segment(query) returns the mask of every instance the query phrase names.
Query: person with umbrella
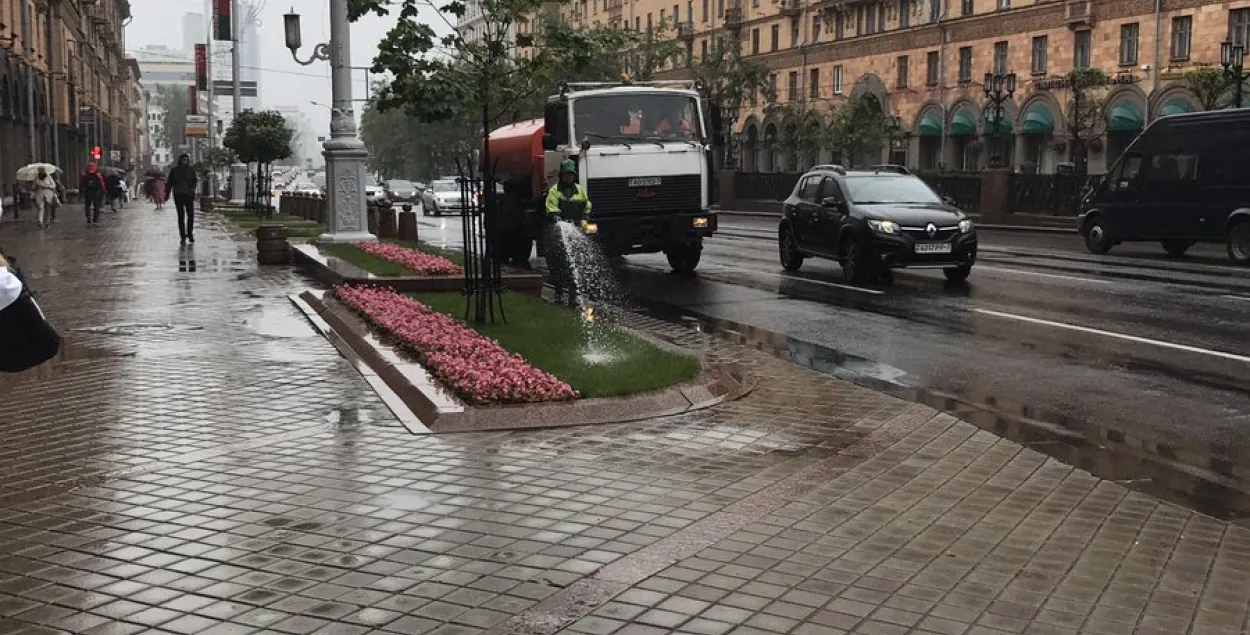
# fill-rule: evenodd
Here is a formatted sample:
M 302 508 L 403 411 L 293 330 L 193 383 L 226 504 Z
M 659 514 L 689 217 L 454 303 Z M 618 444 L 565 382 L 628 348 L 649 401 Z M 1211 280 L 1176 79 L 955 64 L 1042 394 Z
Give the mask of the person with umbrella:
M 62 170 L 56 166 L 48 163 L 34 163 L 17 170 L 16 179 L 20 182 L 29 182 L 33 191 L 33 202 L 37 211 L 37 225 L 41 228 L 47 227 L 50 219 L 54 223 L 56 216 L 56 211 L 59 205 L 59 192 L 61 188 L 54 175 Z

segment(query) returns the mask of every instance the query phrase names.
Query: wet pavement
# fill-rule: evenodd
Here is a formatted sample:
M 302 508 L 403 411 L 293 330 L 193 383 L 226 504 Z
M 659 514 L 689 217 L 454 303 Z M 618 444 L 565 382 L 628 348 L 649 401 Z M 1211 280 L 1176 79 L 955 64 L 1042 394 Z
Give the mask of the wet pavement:
M 11 223 L 0 226 L 0 242 L 27 267 L 46 311 L 68 339 L 65 358 L 24 376 L 0 378 L 0 427 L 5 435 L 0 481 L 0 633 L 612 633 L 618 635 L 697 633 L 1241 633 L 1248 627 L 1250 531 L 1096 478 L 941 413 L 800 367 L 689 328 L 642 316 L 629 317 L 630 325 L 718 358 L 739 360 L 770 381 L 742 400 L 697 413 L 628 424 L 506 433 L 412 435 L 399 425 L 352 367 L 300 320 L 284 295 L 309 282 L 286 269 L 256 269 L 248 251 L 212 222 L 202 223 L 192 258 L 177 248 L 173 217 L 136 205 L 93 230 L 65 223 L 44 233 Z

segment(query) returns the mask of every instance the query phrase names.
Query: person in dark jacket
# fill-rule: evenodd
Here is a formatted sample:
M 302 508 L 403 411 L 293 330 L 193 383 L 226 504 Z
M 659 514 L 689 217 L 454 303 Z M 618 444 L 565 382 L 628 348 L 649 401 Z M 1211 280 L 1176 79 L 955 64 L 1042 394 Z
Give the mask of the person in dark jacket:
M 96 163 L 88 163 L 87 170 L 80 178 L 79 188 L 84 204 L 84 209 L 88 225 L 94 225 L 98 223 L 100 214 L 102 210 L 106 188 L 105 178 L 97 169 Z
M 198 178 L 194 168 L 190 165 L 190 158 L 188 154 L 181 154 L 178 159 L 177 163 L 170 171 L 166 182 L 175 204 L 178 220 L 180 239 L 182 244 L 190 243 L 194 244 L 194 203 Z

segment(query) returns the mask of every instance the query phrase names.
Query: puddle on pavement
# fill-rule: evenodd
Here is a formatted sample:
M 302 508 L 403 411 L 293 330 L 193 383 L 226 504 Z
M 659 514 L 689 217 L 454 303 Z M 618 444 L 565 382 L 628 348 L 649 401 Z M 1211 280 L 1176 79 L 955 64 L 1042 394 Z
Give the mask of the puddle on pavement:
M 1208 465 L 1198 465 L 1202 472 L 1182 463 L 1175 451 L 1160 444 L 1155 455 L 1137 451 L 1120 442 L 1122 434 L 1093 424 L 1039 409 L 1010 398 L 964 390 L 952 395 L 918 385 L 918 381 L 902 370 L 816 344 L 794 340 L 788 336 L 745 325 L 707 319 L 668 307 L 648 306 L 640 311 L 660 320 L 724 338 L 859 385 L 952 414 L 983 429 L 1103 478 L 1183 505 L 1209 515 L 1250 527 L 1250 485 L 1231 476 L 1234 462 L 1207 456 Z
M 247 328 L 258 334 L 266 337 L 283 338 L 304 338 L 313 337 L 317 334 L 304 317 L 295 313 L 286 307 L 266 306 L 246 318 L 246 324 Z
M 204 330 L 204 327 L 196 326 L 176 326 L 171 324 L 153 323 L 120 323 L 107 325 L 77 328 L 72 331 L 109 335 L 130 336 L 152 332 L 173 331 L 195 331 Z

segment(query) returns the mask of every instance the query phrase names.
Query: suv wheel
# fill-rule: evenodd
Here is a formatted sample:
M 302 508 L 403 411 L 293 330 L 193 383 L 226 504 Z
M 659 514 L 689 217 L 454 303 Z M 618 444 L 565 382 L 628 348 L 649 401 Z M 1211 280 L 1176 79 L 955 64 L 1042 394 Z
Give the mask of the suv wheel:
M 1195 242 L 1175 239 L 1166 239 L 1161 241 L 1162 246 L 1167 253 L 1174 257 L 1182 257 Z
M 966 281 L 971 272 L 972 266 L 970 265 L 961 265 L 956 267 L 944 268 L 943 272 L 948 281 L 958 283 Z
M 1229 233 L 1227 252 L 1230 258 L 1234 263 L 1241 265 L 1250 265 L 1250 221 L 1241 221 L 1232 227 Z
M 779 254 L 781 264 L 786 271 L 796 271 L 800 269 L 804 261 L 804 256 L 799 250 L 795 239 L 792 230 L 788 227 L 781 230 L 779 238 Z
M 1114 243 L 1109 234 L 1102 218 L 1097 216 L 1092 218 L 1088 221 L 1084 230 L 1084 239 L 1086 247 L 1091 253 L 1100 255 L 1106 253 L 1110 250 Z
M 843 240 L 841 255 L 841 265 L 844 277 L 849 282 L 858 284 L 864 282 L 868 275 L 868 265 L 866 255 L 858 240 L 853 237 L 849 236 Z

